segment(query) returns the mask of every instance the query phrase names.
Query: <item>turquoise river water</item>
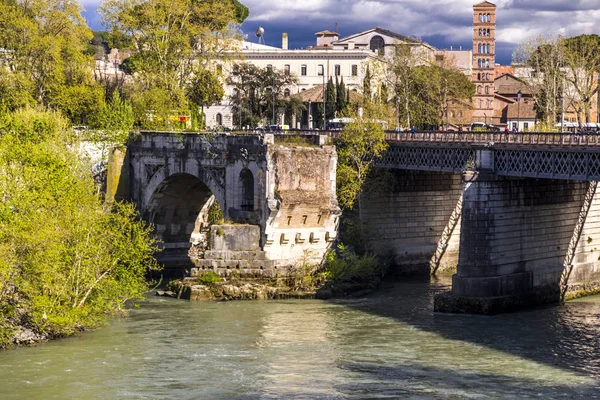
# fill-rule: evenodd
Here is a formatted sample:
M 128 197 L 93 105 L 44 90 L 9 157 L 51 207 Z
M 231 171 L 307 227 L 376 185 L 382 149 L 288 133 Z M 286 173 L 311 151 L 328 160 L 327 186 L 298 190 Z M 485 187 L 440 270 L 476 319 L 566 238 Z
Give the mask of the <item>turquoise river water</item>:
M 216 302 L 194 302 L 152 297 L 131 310 L 128 317 L 115 319 L 103 328 L 74 337 L 0 353 L 0 399 L 375 399 L 600 399 L 600 297 L 590 297 L 563 305 L 491 317 L 433 314 L 432 297 L 447 283 L 405 282 L 391 285 L 377 293 L 363 298 L 329 301 L 307 300 Z

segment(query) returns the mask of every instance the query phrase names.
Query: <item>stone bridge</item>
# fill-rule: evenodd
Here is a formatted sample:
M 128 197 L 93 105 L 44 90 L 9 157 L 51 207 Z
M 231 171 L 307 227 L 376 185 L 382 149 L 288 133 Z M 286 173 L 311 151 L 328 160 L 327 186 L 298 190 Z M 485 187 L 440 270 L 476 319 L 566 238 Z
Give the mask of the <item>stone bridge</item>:
M 600 286 L 600 199 L 596 194 L 597 181 L 600 177 L 600 136 L 575 134 L 458 132 L 454 133 L 387 133 L 390 148 L 378 164 L 391 177 L 383 193 L 372 194 L 366 202 L 363 214 L 369 226 L 371 245 L 381 254 L 388 254 L 394 259 L 400 273 L 434 273 L 445 270 L 453 271 L 452 292 L 438 296 L 435 301 L 436 311 L 493 313 L 545 303 L 557 302 L 561 298 L 599 292 Z
M 163 248 L 157 258 L 166 266 L 177 269 L 190 268 L 192 275 L 212 270 L 222 275 L 236 274 L 247 277 L 274 277 L 284 274 L 301 263 L 321 260 L 326 250 L 336 238 L 339 213 L 335 191 L 335 181 L 337 157 L 334 146 L 318 145 L 301 146 L 276 144 L 273 135 L 250 135 L 184 134 L 144 132 L 124 152 L 113 151 L 110 158 L 107 185 L 107 195 L 134 200 L 144 220 L 152 223 Z

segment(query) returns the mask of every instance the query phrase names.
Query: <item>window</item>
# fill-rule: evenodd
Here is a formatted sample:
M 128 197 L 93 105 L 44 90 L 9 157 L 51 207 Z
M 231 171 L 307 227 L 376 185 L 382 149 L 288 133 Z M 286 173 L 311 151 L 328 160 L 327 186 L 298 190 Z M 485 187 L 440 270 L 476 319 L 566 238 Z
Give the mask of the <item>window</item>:
M 341 75 L 341 66 L 338 64 L 337 63 L 334 67 L 335 75 L 337 76 Z
M 290 65 L 284 65 L 284 71 L 285 75 L 290 75 Z
M 477 94 L 481 94 L 482 93 L 481 86 L 477 86 Z
M 269 63 L 266 67 L 267 70 L 271 71 L 273 70 L 273 66 L 270 64 Z
M 286 88 L 284 91 L 284 97 L 289 97 L 290 95 L 290 89 Z
M 241 196 L 241 210 L 246 211 L 253 211 L 254 207 L 254 180 L 252 172 L 249 169 L 245 168 L 240 172 Z
M 485 89 L 485 94 L 489 94 L 489 86 L 486 86 Z
M 529 126 L 529 123 L 528 122 L 524 122 L 523 125 L 523 130 L 528 130 Z
M 478 73 L 477 76 L 477 80 L 480 81 L 481 79 L 481 73 Z
M 384 39 L 380 36 L 375 36 L 371 39 L 370 44 L 370 49 L 375 52 L 376 52 L 380 55 L 384 54 L 383 53 L 384 48 L 385 44 Z
M 353 76 L 357 76 L 358 74 L 358 65 L 352 65 L 351 68 L 351 75 Z
M 233 75 L 239 75 L 239 66 L 238 64 L 234 64 L 233 67 Z
M 323 76 L 324 74 L 324 66 L 321 64 L 320 63 L 317 67 L 317 75 L 319 76 Z
M 307 65 L 301 65 L 301 76 L 306 76 L 307 74 Z
M 512 130 L 515 131 L 517 130 L 517 122 L 512 122 Z
M 218 126 L 222 126 L 222 115 L 221 113 L 217 113 L 216 116 L 216 122 Z

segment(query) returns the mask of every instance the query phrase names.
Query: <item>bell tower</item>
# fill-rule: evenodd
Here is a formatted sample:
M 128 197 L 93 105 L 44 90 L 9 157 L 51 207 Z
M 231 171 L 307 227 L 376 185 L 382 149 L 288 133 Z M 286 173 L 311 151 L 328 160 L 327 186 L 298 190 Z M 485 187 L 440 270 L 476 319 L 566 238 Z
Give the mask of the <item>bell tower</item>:
M 486 122 L 489 124 L 500 121 L 494 121 L 494 79 L 495 55 L 496 5 L 487 1 L 473 5 L 473 72 L 472 81 L 476 87 L 476 91 L 473 101 L 473 122 Z

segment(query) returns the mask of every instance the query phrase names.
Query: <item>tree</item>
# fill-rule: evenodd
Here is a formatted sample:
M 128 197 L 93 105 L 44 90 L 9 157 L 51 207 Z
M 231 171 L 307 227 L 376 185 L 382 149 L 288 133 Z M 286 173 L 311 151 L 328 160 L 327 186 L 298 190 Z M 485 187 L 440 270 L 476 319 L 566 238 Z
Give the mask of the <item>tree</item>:
M 188 85 L 186 94 L 189 102 L 195 106 L 200 108 L 200 113 L 202 121 L 202 125 L 204 125 L 204 108 L 220 102 L 223 98 L 225 94 L 223 87 L 218 77 L 209 70 L 201 69 L 194 74 L 189 85 Z
M 514 52 L 513 57 L 514 62 L 531 68 L 532 73 L 527 82 L 533 88 L 535 105 L 540 120 L 544 121 L 547 126 L 552 126 L 559 121 L 563 106 L 562 103 L 562 98 L 564 91 L 563 69 L 565 57 L 565 50 L 562 44 L 562 38 L 558 37 L 539 36 L 536 38 L 522 42 Z
M 336 104 L 336 87 L 333 82 L 333 79 L 330 77 L 327 83 L 326 88 L 326 118 L 329 120 L 335 118 Z M 336 78 L 337 80 L 337 75 Z
M 169 119 L 165 112 L 188 110 L 188 94 L 195 93 L 192 97 L 204 104 L 216 96 L 215 88 L 207 73 L 213 69 L 216 58 L 224 59 L 224 51 L 235 49 L 236 39 L 240 38 L 236 24 L 248 15 L 246 8 L 235 0 L 145 0 L 138 1 L 119 0 L 104 0 L 100 7 L 104 22 L 114 34 L 124 35 L 132 41 L 137 51 L 134 59 L 125 66 L 133 73 L 134 84 L 127 91 L 134 105 L 134 112 L 139 113 L 136 120 L 145 125 L 165 125 Z M 194 86 L 197 81 L 197 76 L 211 81 L 209 93 L 203 89 L 203 95 L 198 97 L 201 88 Z M 158 116 L 151 121 L 143 122 L 147 114 Z M 165 97 L 161 99 L 151 98 L 159 93 Z
M 338 85 L 337 79 L 337 75 L 336 77 L 336 111 L 339 113 L 343 111 L 346 107 L 348 102 L 347 97 L 347 95 L 345 85 L 342 77 L 340 82 Z
M 565 66 L 566 72 L 564 75 L 565 79 L 574 92 L 574 96 L 571 96 L 571 101 L 577 112 L 578 118 L 579 122 L 591 123 L 591 106 L 598 93 L 598 74 L 600 71 L 600 37 L 597 35 L 583 35 L 566 39 L 563 42 L 565 50 Z M 585 121 L 579 120 L 582 114 Z
M 148 287 L 145 277 L 148 269 L 157 267 L 152 255 L 156 249 L 149 228 L 138 219 L 133 205 L 119 204 L 104 205 L 99 197 L 90 173 L 90 168 L 78 154 L 78 138 L 70 127 L 67 120 L 56 113 L 27 109 L 0 116 L 0 348 L 9 344 L 17 327 L 22 326 L 51 337 L 67 335 L 87 327 L 94 326 L 106 318 L 107 313 L 119 310 L 127 299 L 143 297 Z
M 97 85 L 93 82 L 91 73 L 93 62 L 92 56 L 86 53 L 88 45 L 94 36 L 81 15 L 81 5 L 75 0 L 33 0 L 27 1 L 5 0 L 0 3 L 0 41 L 2 72 L 0 76 L 0 97 L 4 106 L 11 110 L 15 110 L 22 106 L 35 104 L 63 111 L 70 117 L 75 124 L 84 124 L 92 120 L 94 115 L 102 105 L 103 99 L 98 98 Z
M 388 147 L 380 118 L 385 112 L 378 103 L 367 102 L 364 105 L 362 117 L 355 111 L 350 111 L 347 115 L 353 119 L 341 132 L 336 141 L 338 153 L 337 183 L 338 187 L 337 193 L 340 204 L 344 209 L 351 209 L 358 205 L 359 215 L 362 219 L 361 196 L 365 182 L 377 159 Z
M 371 100 L 372 93 L 371 90 L 371 79 L 372 79 L 369 65 L 367 65 L 366 71 L 363 80 L 363 96 L 366 102 Z
M 277 120 L 277 118 L 286 107 L 287 100 L 284 95 L 285 90 L 297 82 L 297 78 L 282 71 L 278 71 L 271 68 L 264 69 L 248 63 L 241 63 L 234 66 L 234 73 L 229 76 L 226 81 L 233 89 L 234 94 L 231 99 L 234 108 L 233 117 L 235 125 L 255 127 L 262 123 Z M 275 116 L 272 114 L 275 109 Z

